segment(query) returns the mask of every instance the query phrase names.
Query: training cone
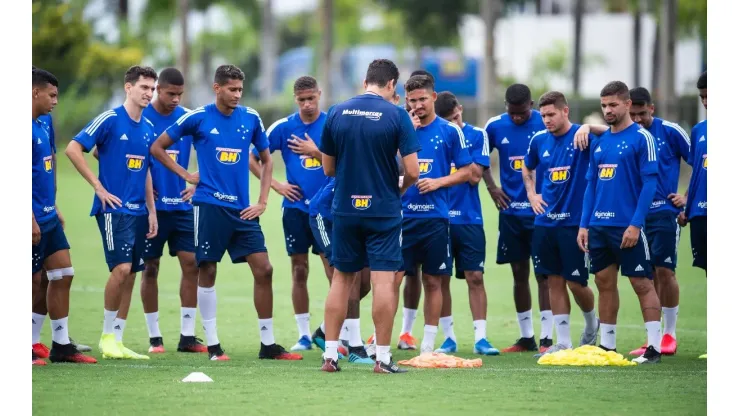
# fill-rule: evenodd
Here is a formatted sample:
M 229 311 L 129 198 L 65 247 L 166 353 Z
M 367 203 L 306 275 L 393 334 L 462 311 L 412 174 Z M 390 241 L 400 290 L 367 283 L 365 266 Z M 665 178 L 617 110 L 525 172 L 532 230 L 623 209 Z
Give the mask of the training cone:
M 213 380 L 202 372 L 193 372 L 183 379 L 182 382 L 213 382 Z

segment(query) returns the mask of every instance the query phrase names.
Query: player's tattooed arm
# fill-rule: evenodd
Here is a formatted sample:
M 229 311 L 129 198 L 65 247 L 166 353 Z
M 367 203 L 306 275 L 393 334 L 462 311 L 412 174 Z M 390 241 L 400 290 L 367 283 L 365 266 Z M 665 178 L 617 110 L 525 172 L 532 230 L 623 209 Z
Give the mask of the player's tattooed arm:
M 499 210 L 508 208 L 508 202 L 511 201 L 508 195 L 504 192 L 502 188 L 498 187 L 493 177 L 492 172 L 490 168 L 483 171 L 482 176 L 487 188 L 488 192 L 496 206 Z
M 545 213 L 545 207 L 549 206 L 544 201 L 541 194 L 536 194 L 536 180 L 535 171 L 527 168 L 526 164 L 522 166 L 522 174 L 524 183 L 528 198 L 535 214 L 539 215 Z

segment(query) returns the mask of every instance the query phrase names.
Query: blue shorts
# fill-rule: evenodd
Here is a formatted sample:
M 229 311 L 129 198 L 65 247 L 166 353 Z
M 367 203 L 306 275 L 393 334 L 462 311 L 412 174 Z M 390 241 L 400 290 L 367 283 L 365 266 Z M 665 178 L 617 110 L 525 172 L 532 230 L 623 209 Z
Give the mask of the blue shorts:
M 43 268 L 45 260 L 53 254 L 61 250 L 69 250 L 70 246 L 66 238 L 62 225 L 57 216 L 55 216 L 50 220 L 40 224 L 39 225 L 41 232 L 41 239 L 38 245 L 32 245 L 32 275 L 38 272 Z
M 296 208 L 283 208 L 282 213 L 282 221 L 287 253 L 291 256 L 298 254 L 307 254 L 309 249 L 312 248 L 312 254 L 318 254 L 317 242 L 312 232 L 308 213 Z
M 372 271 L 397 271 L 403 266 L 403 259 L 401 253 L 401 239 L 402 217 L 371 217 L 334 215 L 331 240 L 334 245 L 332 252 L 332 263 L 337 270 L 346 273 L 357 272 L 369 266 Z
M 675 270 L 677 263 L 677 257 L 680 238 L 680 227 L 677 221 L 677 215 L 669 211 L 662 211 L 647 216 L 644 229 L 645 234 L 647 238 L 653 266 L 667 268 L 671 270 Z
M 330 266 L 333 266 L 331 259 L 332 253 L 331 237 L 332 233 L 332 221 L 323 217 L 321 214 L 314 217 L 310 217 L 309 221 L 314 240 L 316 241 L 315 249 L 326 257 L 329 262 Z
M 96 214 L 97 223 L 102 237 L 105 259 L 110 271 L 120 264 L 131 263 L 131 273 L 143 271 L 145 267 L 143 257 L 147 244 L 146 236 L 149 231 L 148 215 L 133 215 L 125 213 L 111 212 L 113 213 Z
M 707 216 L 698 216 L 690 219 L 690 236 L 693 258 L 693 266 L 707 270 Z
M 497 264 L 502 264 L 513 263 L 523 261 L 528 261 L 532 252 L 531 248 L 534 229 L 534 217 L 517 216 L 503 213 L 499 215 L 498 239 Z
M 557 226 L 553 227 L 535 226 L 533 237 L 533 260 L 535 273 L 539 275 L 554 275 L 563 277 L 565 280 L 579 283 L 586 287 L 588 282 L 588 255 L 580 250 L 577 241 L 579 226 Z
M 398 271 L 404 271 L 407 276 L 416 276 L 418 265 L 422 265 L 422 273 L 434 276 L 450 276 L 452 271 L 452 259 L 450 249 L 450 241 L 449 220 L 444 218 L 404 218 L 403 223 L 402 242 L 403 268 Z
M 623 276 L 630 277 L 641 277 L 652 278 L 652 270 L 648 243 L 645 233 L 641 230 L 636 246 L 626 249 L 620 249 L 621 244 L 626 227 L 609 227 L 597 226 L 589 228 L 588 235 L 588 245 L 591 270 L 594 274 L 614 264 L 620 269 Z
M 195 203 L 193 210 L 195 221 L 195 231 L 196 261 L 199 267 L 202 262 L 220 262 L 227 250 L 233 264 L 246 262 L 246 257 L 254 253 L 267 252 L 263 235 L 258 218 L 251 220 L 241 220 L 240 215 L 240 210 L 207 203 Z
M 195 253 L 194 236 L 194 218 L 192 210 L 165 211 L 157 210 L 158 228 L 158 233 L 153 239 L 147 240 L 147 245 L 143 257 L 145 261 L 152 259 L 160 258 L 163 254 L 164 245 L 167 243 L 170 256 L 176 256 L 178 252 L 186 252 Z
M 459 279 L 465 279 L 464 271 L 478 271 L 483 272 L 485 264 L 485 254 L 486 240 L 483 225 L 461 224 L 451 224 L 449 229 L 451 245 L 451 252 L 455 268 L 455 277 Z

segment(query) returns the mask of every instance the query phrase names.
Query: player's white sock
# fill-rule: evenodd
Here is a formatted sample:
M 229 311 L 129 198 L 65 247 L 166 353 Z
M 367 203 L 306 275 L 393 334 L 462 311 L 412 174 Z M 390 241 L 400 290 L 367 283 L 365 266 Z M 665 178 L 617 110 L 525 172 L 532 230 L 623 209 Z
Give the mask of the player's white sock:
M 598 327 L 598 322 L 595 309 L 594 309 L 589 312 L 582 312 L 585 320 L 585 329 L 587 333 L 594 333 Z
M 410 309 L 403 307 L 403 322 L 401 334 L 407 333 L 411 333 L 413 327 L 417 312 L 418 311 L 414 309 Z
M 391 359 L 390 354 L 390 346 L 377 346 L 376 351 L 376 357 L 377 361 L 379 361 L 385 364 L 389 364 Z
M 664 333 L 673 336 L 675 339 L 676 332 L 676 328 L 677 316 L 679 307 L 677 306 L 673 308 L 662 307 L 664 326 Z
M 53 342 L 62 345 L 66 345 L 70 343 L 68 332 L 68 317 L 66 317 L 56 320 L 51 320 L 52 338 Z
M 342 341 L 349 341 L 349 330 L 347 320 L 345 320 L 342 324 L 342 325 L 339 336 L 339 340 Z
M 304 313 L 302 314 L 296 314 L 295 317 L 298 329 L 299 334 L 299 338 L 305 336 L 310 338 L 311 334 L 310 333 L 310 313 Z
M 553 314 L 551 310 L 545 310 L 540 312 L 541 318 L 541 332 L 540 339 L 544 339 L 546 338 L 553 339 L 553 327 L 554 325 Z
M 206 337 L 207 346 L 213 346 L 219 344 L 219 341 L 217 333 L 217 324 L 216 320 L 217 310 L 217 299 L 215 286 L 210 288 L 200 287 L 199 285 L 197 296 L 198 307 L 201 315 L 201 319 Z
M 517 313 L 517 319 L 520 329 L 520 336 L 523 338 L 530 338 L 534 337 L 534 332 L 532 320 L 532 313 L 531 309 L 525 312 Z
M 439 321 L 440 325 L 442 328 L 445 338 L 449 338 L 456 342 L 456 339 L 453 326 L 454 324 L 452 315 L 445 317 L 441 317 Z
M 428 325 L 424 325 L 424 334 L 421 347 L 421 352 L 430 352 L 434 350 L 435 341 L 438 330 L 438 326 Z
M 46 315 L 37 314 L 32 312 L 32 344 L 40 343 L 40 335 L 44 322 L 46 318 Z
M 261 343 L 265 345 L 265 346 L 269 346 L 275 344 L 274 334 L 273 329 L 273 321 L 271 317 L 267 319 L 258 319 L 258 322 L 260 330 L 260 337 Z
M 653 346 L 657 352 L 661 353 L 661 340 L 662 336 L 661 331 L 661 325 L 660 321 L 652 321 L 644 323 L 647 331 L 648 346 Z
M 103 334 L 113 334 L 114 330 L 113 331 L 114 324 L 118 311 L 119 310 L 111 311 L 104 309 L 104 321 Z
M 196 312 L 197 308 L 181 307 L 181 335 L 186 336 L 195 336 Z
M 148 330 L 149 336 L 151 338 L 158 337 L 162 336 L 159 328 L 158 319 L 158 312 L 154 312 L 152 313 L 145 313 L 146 322 Z
M 322 331 L 325 335 L 325 323 L 323 320 L 320 325 L 321 332 Z
M 570 330 L 570 326 L 569 315 L 565 314 L 561 315 L 554 315 L 553 317 L 556 329 L 557 337 L 557 344 L 563 345 L 572 348 L 572 343 Z
M 616 349 L 616 324 L 606 324 L 602 323 L 600 327 L 601 329 L 601 345 L 609 349 Z
M 114 322 L 114 324 L 113 331 L 115 335 L 116 341 L 121 342 L 122 342 L 123 334 L 125 329 L 126 323 L 126 319 L 116 318 Z
M 335 361 L 338 360 L 338 341 L 325 341 L 325 347 L 324 358 L 326 359 L 330 359 Z
M 486 338 L 487 336 L 486 332 L 487 328 L 486 325 L 486 320 L 475 320 L 477 321 L 473 321 L 474 331 L 474 338 L 476 343 L 480 340 Z
M 349 343 L 350 347 L 360 347 L 365 346 L 361 336 L 360 331 L 360 318 L 356 319 L 346 319 L 345 324 L 349 330 Z

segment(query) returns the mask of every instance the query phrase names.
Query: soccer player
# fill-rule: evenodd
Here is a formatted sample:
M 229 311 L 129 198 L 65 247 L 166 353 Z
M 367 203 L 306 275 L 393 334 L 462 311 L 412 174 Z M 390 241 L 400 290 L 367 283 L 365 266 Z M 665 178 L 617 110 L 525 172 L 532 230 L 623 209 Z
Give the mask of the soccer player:
M 588 170 L 589 154 L 575 147 L 574 136 L 580 126 L 569 122 L 569 109 L 565 96 L 556 90 L 543 94 L 539 101 L 539 110 L 547 130 L 539 131 L 532 137 L 522 171 L 522 175 L 529 200 L 535 215 L 533 241 L 532 247 L 535 273 L 547 276 L 549 293 L 557 335 L 557 343 L 534 357 L 572 348 L 570 329 L 570 317 L 571 307 L 568 288 L 573 295 L 585 318 L 585 328 L 580 339 L 580 345 L 595 345 L 598 333 L 598 322 L 594 305 L 594 295 L 588 284 L 587 259 L 578 247 L 577 238 L 582 209 L 582 198 L 587 186 L 585 177 Z M 542 172 L 544 176 L 540 194 L 536 191 L 534 170 Z
M 602 111 L 610 130 L 590 143 L 590 163 L 587 175 L 588 184 L 583 199 L 583 209 L 578 236 L 578 244 L 582 251 L 589 253 L 591 270 L 594 275 L 599 294 L 599 312 L 601 335 L 601 348 L 610 351 L 616 351 L 616 325 L 619 306 L 618 273 L 620 268 L 623 276 L 627 276 L 639 300 L 648 336 L 648 346 L 644 354 L 632 360 L 639 364 L 660 362 L 661 352 L 660 302 L 651 279 L 650 253 L 646 236 L 643 230 L 645 219 L 654 197 L 657 184 L 658 164 L 654 139 L 649 132 L 630 119 L 628 113 L 631 103 L 628 87 L 623 82 L 614 81 L 607 84 L 600 92 Z
M 377 357 L 374 373 L 406 373 L 391 360 L 390 342 L 395 312 L 398 306 L 398 288 L 401 281 L 394 276 L 404 263 L 401 253 L 401 195 L 418 180 L 419 168 L 416 154 L 420 148 L 411 120 L 406 112 L 390 103 L 399 77 L 398 68 L 391 60 L 377 59 L 370 63 L 364 83 L 365 93 L 334 106 L 328 115 L 321 141 L 322 162 L 326 176 L 336 176 L 335 196 L 333 200 L 332 259 L 335 269 L 325 307 L 326 348 L 322 370 L 329 372 L 339 371 L 337 350 L 340 327 L 345 318 L 349 293 L 357 273 L 367 264 L 370 268 L 373 293 L 373 319 L 376 330 Z M 404 179 L 399 191 L 399 172 L 396 156 L 400 152 L 404 167 Z
M 452 92 L 446 91 L 438 94 L 434 106 L 436 114 L 459 127 L 465 138 L 465 144 L 474 162 L 470 164 L 471 176 L 467 182 L 449 188 L 449 225 L 451 255 L 455 268 L 455 277 L 467 281 L 470 307 L 473 318 L 474 338 L 474 353 L 486 355 L 498 355 L 499 351 L 490 344 L 486 335 L 487 296 L 483 279 L 486 241 L 484 232 L 482 211 L 478 187 L 483 171 L 489 168 L 490 164 L 488 137 L 484 130 L 463 122 L 463 109 Z M 442 310 L 439 322 L 445 337 L 444 343 L 434 352 L 449 353 L 457 352 L 457 344 L 453 326 L 452 307 L 452 299 L 450 289 L 450 276 L 442 276 L 441 288 L 442 294 Z M 451 169 L 452 174 L 456 171 L 456 166 Z
M 56 166 L 50 133 L 38 117 L 51 113 L 58 100 L 58 81 L 54 75 L 42 69 L 34 69 L 32 76 L 32 267 L 33 299 L 46 295 L 52 331 L 52 346 L 48 356 L 51 362 L 96 363 L 94 358 L 83 355 L 69 339 L 68 330 L 69 295 L 74 273 L 69 252 L 70 248 L 63 229 L 63 222 L 56 205 Z M 40 293 L 42 267 L 47 271 L 48 287 L 46 293 Z M 32 365 L 46 365 L 46 362 L 40 358 L 32 347 Z
M 442 294 L 441 287 L 443 278 L 451 275 L 452 263 L 450 248 L 449 219 L 449 187 L 465 183 L 471 178 L 471 158 L 461 129 L 455 124 L 437 116 L 433 107 L 437 97 L 432 79 L 423 75 L 414 75 L 405 83 L 406 99 L 414 114 L 422 122 L 416 132 L 422 149 L 419 153 L 419 163 L 420 179 L 416 186 L 412 186 L 402 197 L 403 213 L 403 232 L 402 249 L 404 261 L 403 272 L 408 276 L 418 275 L 418 267 L 422 267 L 422 281 L 425 293 L 424 306 L 425 327 L 421 348 L 422 353 L 433 351 L 442 307 Z
M 186 187 L 185 181 L 165 168 L 161 163 L 153 159 L 150 162 L 158 225 L 158 232 L 156 237 L 148 241 L 143 257 L 145 262 L 145 269 L 142 274 L 141 287 L 141 295 L 150 341 L 149 353 L 165 353 L 163 341 L 159 326 L 158 299 L 158 275 L 165 242 L 168 246 L 170 256 L 177 257 L 180 264 L 182 275 L 180 283 L 181 319 L 180 339 L 176 351 L 185 352 L 207 352 L 207 348 L 195 336 L 195 320 L 196 316 L 198 271 L 195 261 L 194 232 L 194 220 L 191 200 L 195 187 Z M 153 125 L 154 137 L 157 137 L 189 110 L 179 105 L 184 89 L 184 78 L 181 72 L 175 68 L 166 68 L 160 72 L 157 87 L 157 96 L 144 110 L 143 114 Z M 188 166 L 192 143 L 192 136 L 184 136 L 167 150 L 167 155 L 186 170 Z
M 483 177 L 491 197 L 499 210 L 497 264 L 510 263 L 514 280 L 514 300 L 521 337 L 511 346 L 502 350 L 502 353 L 534 351 L 538 350 L 532 319 L 532 304 L 529 281 L 530 271 L 530 257 L 532 253 L 532 241 L 535 214 L 528 199 L 521 173 L 528 147 L 532 137 L 537 132 L 545 129 L 540 113 L 532 109 L 533 103 L 530 89 L 524 84 L 515 84 L 508 87 L 505 94 L 506 106 L 506 113 L 491 118 L 487 123 L 485 128 L 491 148 L 498 150 L 501 187 L 496 186 L 490 169 L 484 171 Z M 553 322 L 546 276 L 536 275 L 538 287 L 541 326 L 539 351 L 543 352 L 552 345 Z M 536 170 L 536 191 L 540 193 L 543 180 L 543 171 Z
M 266 209 L 273 167 L 261 118 L 255 110 L 238 105 L 243 89 L 244 72 L 234 65 L 221 65 L 216 70 L 213 87 L 216 97 L 216 102 L 191 111 L 181 117 L 157 138 L 151 149 L 152 155 L 167 168 L 189 183 L 197 185 L 193 198 L 194 206 L 196 259 L 199 270 L 197 302 L 205 332 L 210 360 L 225 361 L 229 359 L 220 345 L 216 322 L 217 302 L 215 286 L 217 266 L 227 249 L 233 264 L 248 262 L 254 278 L 254 298 L 261 344 L 259 359 L 300 360 L 302 356 L 286 352 L 283 347 L 275 343 L 272 317 L 273 307 L 272 270 L 258 218 Z M 200 172 L 190 173 L 168 156 L 166 150 L 183 137 L 192 135 Z M 249 195 L 249 165 L 247 156 L 252 143 L 257 148 L 262 164 L 259 200 L 251 206 Z
M 77 170 L 96 191 L 90 216 L 95 216 L 101 234 L 106 261 L 111 273 L 105 288 L 104 303 L 104 325 L 99 347 L 104 358 L 150 359 L 145 355 L 137 354 L 124 346 L 122 340 L 134 285 L 136 273 L 144 270 L 143 254 L 148 240 L 157 235 L 157 219 L 149 169 L 149 148 L 154 135 L 151 122 L 143 116 L 143 111 L 150 103 L 157 78 L 156 72 L 150 67 L 132 66 L 127 71 L 124 78 L 126 97 L 123 105 L 102 113 L 90 122 L 70 141 L 65 152 Z M 94 147 L 99 157 L 99 176 L 95 175 L 86 162 L 83 152 L 90 152 Z
M 317 146 L 321 139 L 321 134 L 327 114 L 319 110 L 321 92 L 315 78 L 308 76 L 301 76 L 294 83 L 294 99 L 299 111 L 277 121 L 268 128 L 266 133 L 269 144 L 270 154 L 279 149 L 286 167 L 287 182 L 282 183 L 272 178 L 271 188 L 284 197 L 282 205 L 282 220 L 286 250 L 291 262 L 292 278 L 292 298 L 298 331 L 298 341 L 290 350 L 295 351 L 312 349 L 307 281 L 309 274 L 309 248 L 315 254 L 319 254 L 309 221 L 309 203 L 326 179 L 322 169 L 320 153 Z M 255 147 L 250 156 L 250 169 L 256 177 L 260 178 L 259 156 Z M 321 255 L 322 261 L 329 280 L 329 266 L 325 257 Z

